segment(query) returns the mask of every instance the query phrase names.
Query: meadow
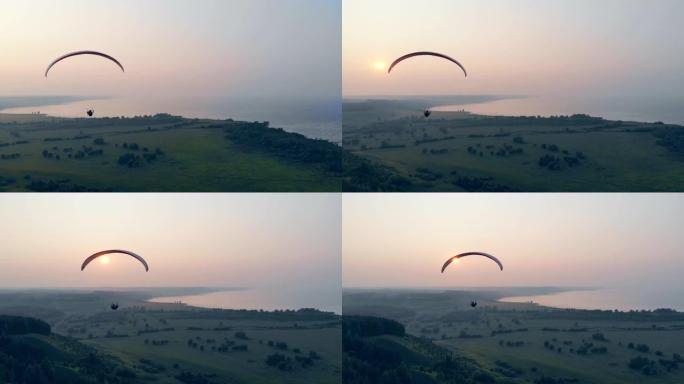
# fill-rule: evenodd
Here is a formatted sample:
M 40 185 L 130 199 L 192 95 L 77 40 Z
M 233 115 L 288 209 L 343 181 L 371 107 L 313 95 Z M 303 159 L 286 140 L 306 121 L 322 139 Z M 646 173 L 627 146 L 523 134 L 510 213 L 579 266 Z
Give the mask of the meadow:
M 44 334 L 31 333 L 7 336 L 22 339 L 14 342 L 41 346 L 38 355 L 47 355 L 40 363 L 58 366 L 59 358 L 52 361 L 50 356 L 72 355 L 75 350 L 82 350 L 72 362 L 64 365 L 85 382 L 102 373 L 94 369 L 90 372 L 82 367 L 83 359 L 92 354 L 102 361 L 97 367 L 109 365 L 117 367 L 114 371 L 122 373 L 111 379 L 125 382 L 194 383 L 299 383 L 303 382 L 338 383 L 341 367 L 341 329 L 338 315 L 306 308 L 288 311 L 271 311 L 208 309 L 192 307 L 180 303 L 170 304 L 152 303 L 145 301 L 157 294 L 191 293 L 183 289 L 154 290 L 106 291 L 41 291 L 3 292 L 0 314 L 7 316 L 21 316 L 22 325 L 32 318 L 47 322 L 52 333 Z M 111 302 L 119 302 L 120 308 L 115 311 L 109 308 Z M 0 317 L 0 334 L 3 334 L 3 321 Z M 18 361 L 22 355 L 9 353 Z M 0 358 L 5 352 L 2 344 L 0 348 Z M 0 363 L 0 374 L 7 374 Z
M 403 356 L 413 370 L 427 374 L 428 379 L 407 382 L 448 383 L 453 381 L 440 378 L 438 373 L 444 371 L 439 364 L 443 357 L 435 357 L 436 350 L 452 359 L 462 359 L 469 371 L 480 371 L 490 379 L 472 382 L 531 383 L 635 383 L 639 382 L 680 383 L 684 378 L 684 348 L 684 314 L 666 309 L 651 311 L 630 311 L 568 310 L 544 307 L 531 303 L 499 303 L 499 298 L 520 292 L 520 288 L 502 290 L 464 291 L 453 290 L 437 291 L 399 290 L 345 291 L 343 305 L 345 316 L 369 316 L 397 321 L 404 328 L 405 334 L 380 334 L 368 340 L 381 348 Z M 474 308 L 470 306 L 472 300 L 479 304 Z
M 406 100 L 368 100 L 343 103 L 343 147 L 348 151 L 392 172 L 395 182 L 388 186 L 380 185 L 378 189 L 412 191 L 524 192 L 541 191 L 553 192 L 634 191 L 684 191 L 684 127 L 656 122 L 649 123 L 607 120 L 582 114 L 567 116 L 488 116 L 472 114 L 464 110 L 457 112 L 434 112 L 427 118 L 422 115 L 425 102 Z
M 0 114 L 0 191 L 66 192 L 71 191 L 172 191 L 178 192 L 203 191 L 287 192 L 292 191 L 340 191 L 340 149 L 336 144 L 269 127 L 268 122 L 244 122 L 229 120 L 190 119 L 164 114 L 123 118 L 59 118 L 36 114 Z

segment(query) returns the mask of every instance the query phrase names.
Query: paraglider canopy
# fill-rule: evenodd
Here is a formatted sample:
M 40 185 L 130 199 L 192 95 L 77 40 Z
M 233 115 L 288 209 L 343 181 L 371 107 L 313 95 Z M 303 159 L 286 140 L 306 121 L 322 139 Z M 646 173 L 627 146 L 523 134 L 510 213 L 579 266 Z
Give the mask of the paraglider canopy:
M 104 255 L 111 254 L 123 254 L 128 255 L 136 259 L 141 262 L 147 272 L 149 269 L 147 262 L 140 256 L 130 251 L 113 249 L 114 250 L 107 250 L 98 252 L 86 258 L 82 264 L 81 268 L 82 272 L 88 264 L 95 259 Z
M 423 51 L 418 51 L 420 52 L 415 52 L 404 55 L 400 57 L 393 62 L 388 69 L 388 74 L 391 73 L 392 69 L 398 64 L 403 61 L 410 58 L 418 56 L 432 56 L 442 58 L 447 60 L 455 64 L 460 67 L 466 78 L 467 74 L 466 70 L 462 64 L 456 60 L 444 54 L 439 53 L 435 52 Z
M 447 260 L 443 265 L 441 272 L 443 273 L 446 268 L 455 260 L 459 259 L 466 256 L 470 256 L 474 255 L 481 256 L 488 258 L 496 263 L 499 267 L 502 272 L 503 270 L 503 266 L 501 262 L 495 257 L 493 255 L 482 252 L 465 252 L 452 257 Z
M 61 56 L 54 60 L 50 63 L 45 71 L 45 77 L 47 77 L 50 70 L 54 65 L 61 61 L 70 57 L 82 55 L 93 55 L 102 57 L 107 59 L 113 62 L 120 68 L 122 72 L 125 72 L 124 68 L 118 60 L 111 56 L 107 54 L 101 52 L 88 50 L 84 50 L 82 51 L 77 51 L 65 54 Z

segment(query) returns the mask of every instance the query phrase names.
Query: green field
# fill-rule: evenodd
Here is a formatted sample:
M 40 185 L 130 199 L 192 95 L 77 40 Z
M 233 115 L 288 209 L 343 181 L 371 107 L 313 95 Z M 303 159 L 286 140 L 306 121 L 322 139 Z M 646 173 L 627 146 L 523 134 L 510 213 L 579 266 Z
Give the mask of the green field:
M 416 101 L 369 100 L 361 102 L 345 102 L 343 109 L 343 147 L 352 153 L 393 171 L 396 178 L 403 178 L 401 190 L 410 191 L 639 191 L 684 191 L 684 127 L 659 123 L 646 123 L 611 121 L 584 115 L 549 117 L 517 117 L 473 115 L 467 112 L 433 112 L 429 118 L 423 117 L 421 107 L 424 103 Z
M 159 115 L 128 118 L 68 119 L 37 115 L 18 115 L 0 114 L 0 190 L 7 191 L 280 191 L 339 191 L 341 187 L 340 170 L 340 148 L 335 144 L 320 140 L 309 139 L 301 135 L 269 128 L 267 123 L 252 123 L 227 120 L 188 119 L 163 114 Z
M 345 315 L 375 316 L 395 320 L 402 324 L 410 337 L 402 342 L 415 338 L 450 351 L 455 356 L 466 359 L 495 376 L 501 376 L 497 382 L 524 383 L 684 383 L 684 314 L 668 310 L 631 312 L 572 310 L 553 309 L 525 303 L 500 303 L 496 298 L 523 293 L 520 289 L 481 291 L 347 291 L 344 295 L 343 308 Z M 429 367 L 434 362 L 414 363 L 418 366 Z M 406 353 L 405 347 L 393 347 L 399 353 Z M 477 308 L 470 308 L 471 299 L 478 302 Z M 438 380 L 434 383 L 450 382 Z
M 42 346 L 41 350 L 59 350 L 64 355 L 75 349 L 98 351 L 103 361 L 109 361 L 133 374 L 134 382 L 206 384 L 223 383 L 339 383 L 341 367 L 341 333 L 339 315 L 308 309 L 293 311 L 260 311 L 205 309 L 178 304 L 149 303 L 145 300 L 159 294 L 179 293 L 185 290 L 171 290 L 127 291 L 123 292 L 89 291 L 72 292 L 44 291 L 6 292 L 1 294 L 0 315 L 24 316 L 41 319 L 52 326 L 52 336 L 31 335 L 23 336 L 38 339 L 42 343 L 67 343 L 65 349 L 59 346 Z M 3 374 L 3 345 L 0 341 L 0 382 Z M 122 306 L 116 311 L 109 309 L 109 303 L 116 301 Z M 2 324 L 0 320 L 0 339 L 3 333 Z

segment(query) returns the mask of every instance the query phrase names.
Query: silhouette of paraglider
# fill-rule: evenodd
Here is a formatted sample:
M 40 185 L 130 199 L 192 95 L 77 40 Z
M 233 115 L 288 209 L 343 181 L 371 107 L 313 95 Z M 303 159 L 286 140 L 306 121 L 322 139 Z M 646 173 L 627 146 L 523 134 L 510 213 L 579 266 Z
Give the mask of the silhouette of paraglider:
M 471 307 L 475 308 L 477 306 L 477 302 L 473 301 L 472 300 L 470 304 L 471 306 Z
M 119 308 L 119 304 L 117 303 L 112 303 L 110 307 L 111 307 L 112 310 L 117 310 Z
M 425 119 L 426 118 L 428 118 L 431 114 L 432 112 L 428 109 L 427 108 L 424 112 Z
M 92 117 L 94 113 L 94 111 L 91 107 L 91 109 L 88 109 L 87 112 L 86 112 L 89 117 Z

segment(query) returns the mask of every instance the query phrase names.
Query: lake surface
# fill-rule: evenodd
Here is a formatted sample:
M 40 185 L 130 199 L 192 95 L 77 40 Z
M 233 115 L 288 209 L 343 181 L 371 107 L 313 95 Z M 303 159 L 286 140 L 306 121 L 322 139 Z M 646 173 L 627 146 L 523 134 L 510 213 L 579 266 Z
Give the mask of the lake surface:
M 271 126 L 302 134 L 311 138 L 319 138 L 337 143 L 341 142 L 341 111 L 340 100 L 279 100 L 257 99 L 247 100 L 239 99 L 156 99 L 129 97 L 96 98 L 72 101 L 67 98 L 60 100 L 59 96 L 52 99 L 35 97 L 35 102 L 31 104 L 31 98 L 27 97 L 12 105 L 6 105 L 0 108 L 1 113 L 28 113 L 37 112 L 60 117 L 85 117 L 88 109 L 94 109 L 96 117 L 151 115 L 159 113 L 167 113 L 192 118 L 231 119 L 245 121 L 269 121 Z
M 324 311 L 334 312 L 338 314 L 342 313 L 341 290 L 314 290 L 260 289 L 246 289 L 244 290 L 234 290 L 195 295 L 163 297 L 151 299 L 150 302 L 169 303 L 180 302 L 192 306 L 207 308 L 266 310 L 295 310 L 303 308 L 314 308 Z
M 486 115 L 527 116 L 536 116 L 569 115 L 582 113 L 613 120 L 648 122 L 660 121 L 675 124 L 684 124 L 684 99 L 644 99 L 632 98 L 610 99 L 586 97 L 580 98 L 543 96 L 532 96 L 528 97 L 516 97 L 475 103 L 442 105 L 431 108 L 435 111 L 456 111 L 465 110 L 473 113 Z
M 660 308 L 669 308 L 684 312 L 684 297 L 679 289 L 656 289 L 648 287 L 632 287 L 628 288 L 619 288 L 588 290 L 570 291 L 544 295 L 507 297 L 499 300 L 505 302 L 533 302 L 544 306 L 560 308 L 591 309 L 613 310 L 617 309 L 622 311 L 633 310 L 652 310 Z

